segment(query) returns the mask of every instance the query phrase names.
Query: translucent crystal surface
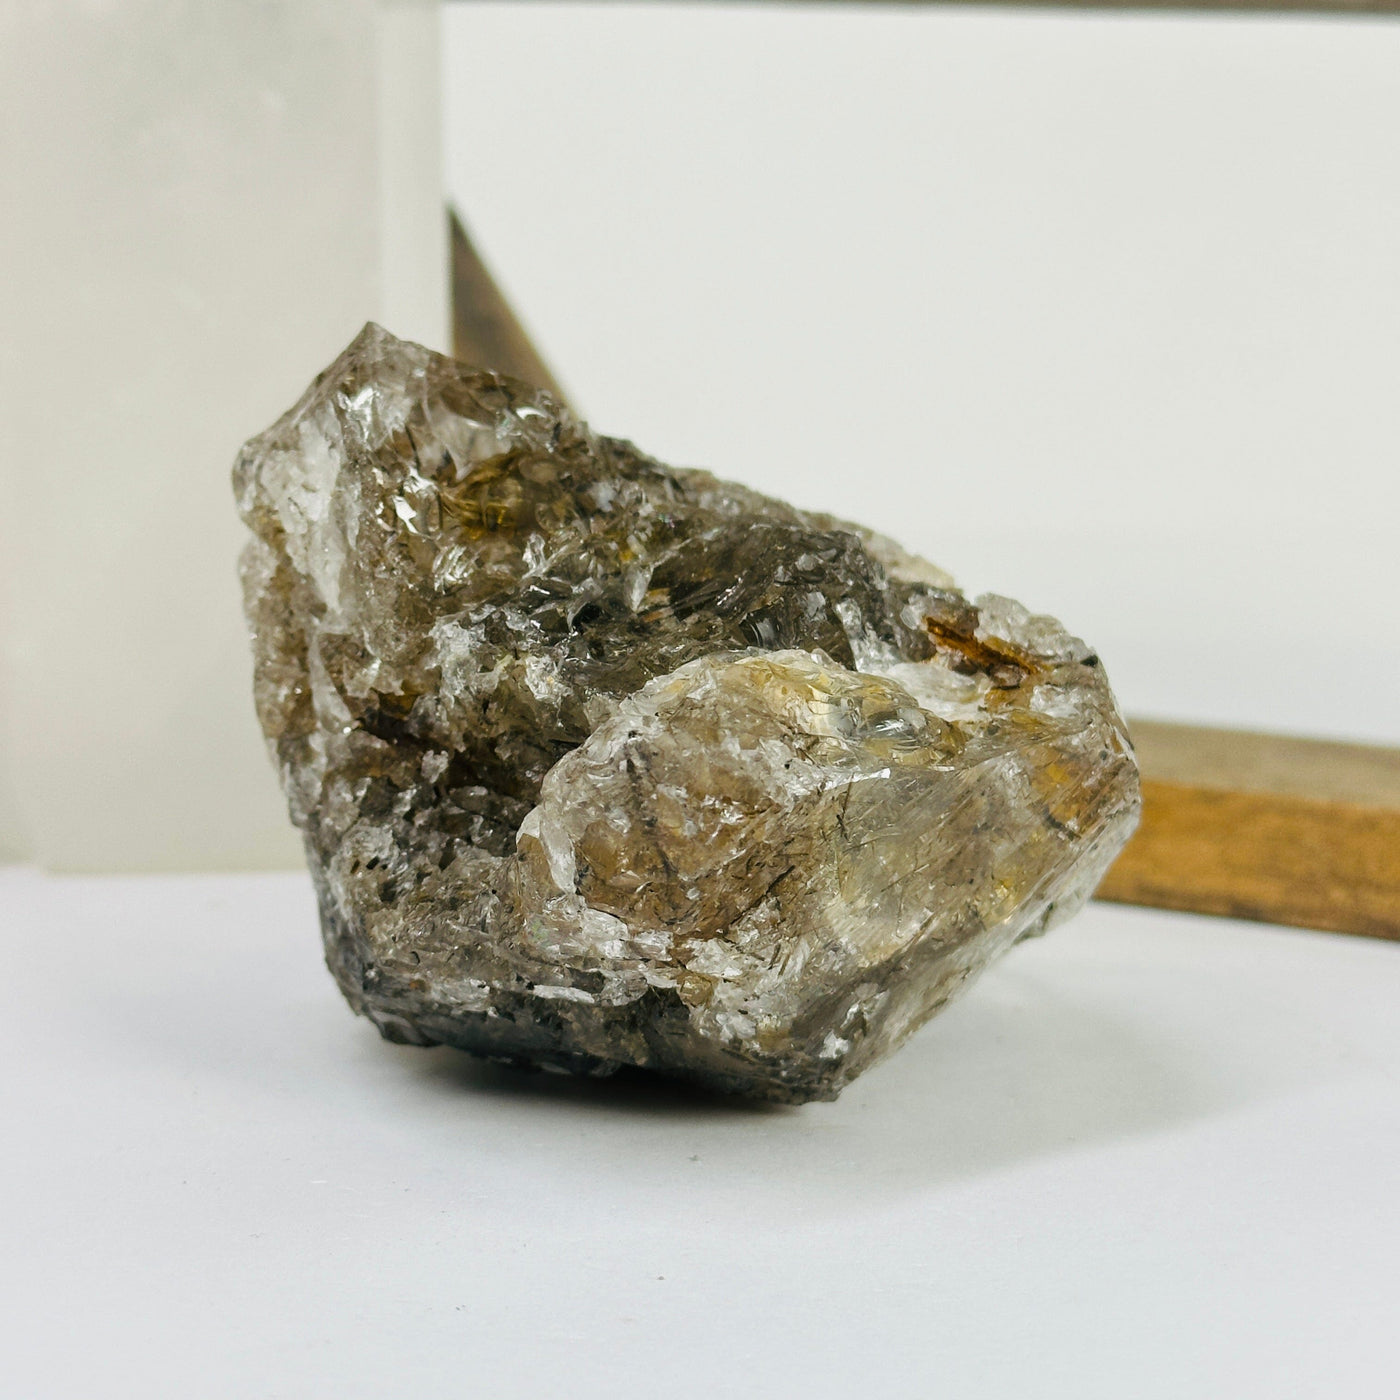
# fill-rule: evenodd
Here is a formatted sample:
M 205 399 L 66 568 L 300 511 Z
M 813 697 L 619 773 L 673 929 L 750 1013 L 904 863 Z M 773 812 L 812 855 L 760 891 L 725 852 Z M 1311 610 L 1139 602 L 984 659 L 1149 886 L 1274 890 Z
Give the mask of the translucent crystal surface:
M 586 1073 L 637 1065 L 725 1090 L 790 1101 L 830 1097 L 934 1013 L 996 954 L 1080 906 L 1132 829 L 1139 804 L 1136 766 L 1099 659 L 1055 622 L 999 596 L 968 601 L 940 570 L 863 528 L 790 507 L 699 471 L 669 469 L 622 441 L 597 436 L 542 391 L 449 360 L 369 326 L 278 423 L 243 448 L 233 474 L 240 511 L 252 532 L 242 569 L 255 649 L 255 700 L 316 880 L 328 963 L 348 1001 L 391 1038 Z

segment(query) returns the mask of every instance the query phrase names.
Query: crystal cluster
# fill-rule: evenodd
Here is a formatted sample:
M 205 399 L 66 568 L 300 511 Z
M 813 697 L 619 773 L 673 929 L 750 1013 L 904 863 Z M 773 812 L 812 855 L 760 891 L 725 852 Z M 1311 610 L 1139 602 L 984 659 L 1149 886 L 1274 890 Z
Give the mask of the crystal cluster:
M 447 1045 L 514 1062 L 593 1074 L 636 1065 L 719 1089 L 792 1102 L 831 1097 L 936 1011 L 997 953 L 1078 908 L 1131 831 L 1139 805 L 1136 765 L 1098 657 L 1054 622 L 995 595 L 968 601 L 942 571 L 861 527 L 790 507 L 699 471 L 667 468 L 623 441 L 597 436 L 542 390 L 454 362 L 369 326 L 276 425 L 244 447 L 233 472 L 240 511 L 252 534 L 241 565 L 255 648 L 255 699 L 317 886 L 328 963 L 349 1003 L 397 1042 Z

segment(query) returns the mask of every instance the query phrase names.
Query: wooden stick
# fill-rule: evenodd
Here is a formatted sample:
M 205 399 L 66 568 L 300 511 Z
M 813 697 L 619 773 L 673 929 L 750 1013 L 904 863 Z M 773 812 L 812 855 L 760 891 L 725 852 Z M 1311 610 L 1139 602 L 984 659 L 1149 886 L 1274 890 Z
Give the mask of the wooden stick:
M 1142 825 L 1098 889 L 1102 899 L 1400 940 L 1400 750 L 1274 736 L 1211 728 L 1137 721 L 1130 724 L 1143 774 Z
M 493 369 L 550 391 L 561 403 L 566 401 L 555 379 L 527 335 L 476 250 L 455 210 L 447 211 L 450 227 L 454 358 L 481 368 Z

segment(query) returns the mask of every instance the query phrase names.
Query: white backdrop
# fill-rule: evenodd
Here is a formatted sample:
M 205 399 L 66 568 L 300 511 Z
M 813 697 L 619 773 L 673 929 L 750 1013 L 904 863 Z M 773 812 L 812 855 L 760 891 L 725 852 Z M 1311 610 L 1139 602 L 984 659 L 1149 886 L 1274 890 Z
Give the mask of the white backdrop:
M 654 6 L 459 4 L 446 10 L 447 184 L 559 377 L 594 422 L 669 460 L 704 465 L 782 496 L 870 522 L 951 568 L 968 587 L 1006 592 L 1060 616 L 1099 647 L 1126 708 L 1141 714 L 1400 743 L 1396 456 L 1400 424 L 1400 23 L 1393 21 L 1075 14 L 945 8 Z
M 672 461 L 703 464 L 797 501 L 870 521 L 952 568 L 971 589 L 997 588 L 1060 615 L 1099 647 L 1129 711 L 1400 742 L 1394 458 L 1400 414 L 1400 25 L 1384 21 L 1116 16 L 909 7 L 449 5 L 441 63 L 430 0 L 135 0 L 117 8 L 0 6 L 0 854 L 61 868 L 241 868 L 298 861 L 254 722 L 233 567 L 240 538 L 226 476 L 237 443 L 285 408 L 368 315 L 414 337 L 442 338 L 441 135 L 446 135 L 446 184 L 577 402 L 595 422 Z

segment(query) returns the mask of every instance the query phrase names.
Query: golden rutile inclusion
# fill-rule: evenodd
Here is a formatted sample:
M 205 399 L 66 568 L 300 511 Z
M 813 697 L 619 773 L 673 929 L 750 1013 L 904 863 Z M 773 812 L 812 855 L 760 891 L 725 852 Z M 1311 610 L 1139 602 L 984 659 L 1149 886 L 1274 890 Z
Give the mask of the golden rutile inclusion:
M 242 567 L 256 658 L 256 701 L 318 889 L 328 963 L 347 999 L 390 1038 L 584 1073 L 638 1065 L 724 1090 L 789 1101 L 831 1097 L 936 1011 L 997 953 L 1073 911 L 1086 899 L 1137 820 L 1138 773 L 1099 660 L 1057 623 L 998 596 L 967 601 L 941 571 L 860 527 L 795 509 L 699 471 L 669 469 L 621 441 L 597 436 L 541 390 L 457 363 L 369 326 L 276 425 L 245 446 L 234 469 L 239 508 L 252 533 Z

